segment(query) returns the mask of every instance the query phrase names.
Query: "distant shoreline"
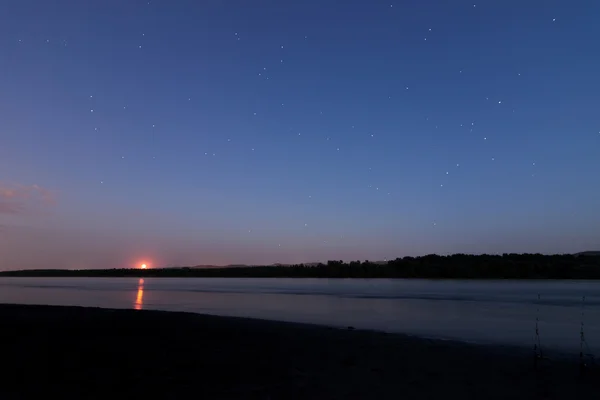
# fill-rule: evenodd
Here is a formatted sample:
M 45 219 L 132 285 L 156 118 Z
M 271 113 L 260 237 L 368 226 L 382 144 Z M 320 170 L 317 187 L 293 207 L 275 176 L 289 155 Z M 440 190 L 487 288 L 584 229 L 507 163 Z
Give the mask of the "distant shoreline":
M 400 278 L 435 279 L 516 279 L 532 280 L 537 279 L 562 280 L 600 280 L 600 256 L 592 252 L 573 255 L 510 254 L 500 255 L 475 255 L 457 254 L 449 256 L 430 255 L 421 257 L 406 257 L 384 262 L 355 261 L 346 263 L 339 261 L 329 261 L 324 264 L 305 264 L 289 265 L 213 267 L 209 268 L 195 267 L 180 267 L 148 269 L 109 269 L 67 270 L 57 269 L 4 271 L 0 272 L 0 277 L 135 277 L 139 278 L 154 277 L 221 277 L 242 278 L 247 277 L 268 278 Z
M 200 278 L 213 279 L 239 279 L 243 278 L 256 279 L 286 279 L 291 278 L 300 280 L 305 279 L 360 280 L 393 279 L 420 280 L 443 281 L 587 281 L 594 282 L 600 280 L 600 278 L 544 278 L 540 277 L 524 278 L 507 278 L 493 277 L 487 278 L 471 277 L 467 278 L 457 277 L 375 277 L 340 277 L 308 276 L 264 276 L 226 275 L 222 276 L 214 275 L 209 276 L 201 275 L 168 273 L 164 274 L 140 274 L 133 272 L 130 274 L 109 274 L 105 275 L 85 274 L 61 274 L 57 275 L 51 274 L 46 275 L 42 274 L 4 274 L 0 272 L 0 278 L 83 278 L 101 278 L 106 279 L 129 278 L 136 279 L 143 278 L 172 279 L 183 278 L 196 279 Z
M 105 398 L 118 393 L 122 398 L 177 398 L 192 397 L 216 399 L 320 399 L 341 398 L 364 399 L 397 399 L 400 392 L 403 398 L 522 399 L 593 398 L 600 388 L 598 367 L 591 367 L 581 378 L 576 358 L 554 358 L 542 362 L 534 369 L 533 351 L 505 346 L 474 345 L 451 341 L 433 340 L 396 334 L 281 322 L 174 312 L 122 310 L 77 307 L 0 305 L 0 319 L 3 323 L 0 338 L 4 344 L 3 363 L 12 366 L 5 371 L 0 391 L 0 398 L 25 398 L 57 394 L 62 398 Z

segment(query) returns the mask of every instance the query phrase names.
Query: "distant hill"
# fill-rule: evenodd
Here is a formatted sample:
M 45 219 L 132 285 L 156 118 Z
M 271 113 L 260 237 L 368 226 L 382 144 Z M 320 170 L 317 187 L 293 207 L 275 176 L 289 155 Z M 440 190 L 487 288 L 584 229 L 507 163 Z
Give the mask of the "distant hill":
M 600 251 L 585 251 L 583 252 L 577 253 L 574 255 L 579 256 L 600 256 Z
M 205 269 L 226 268 L 242 268 L 251 267 L 251 265 L 241 264 L 231 264 L 229 265 L 198 265 L 187 267 L 177 267 L 180 268 L 186 268 L 201 269 Z
M 263 265 L 239 264 L 230 264 L 225 266 L 209 265 L 198 265 L 190 267 L 189 268 L 207 269 L 222 268 L 243 268 L 262 267 L 266 267 Z M 268 265 L 265 266 L 273 267 L 290 267 L 298 264 L 292 264 L 276 263 L 274 264 Z M 317 266 L 323 263 L 320 262 L 313 262 L 309 263 L 301 263 L 305 266 Z M 177 267 L 180 268 L 186 268 L 188 267 Z

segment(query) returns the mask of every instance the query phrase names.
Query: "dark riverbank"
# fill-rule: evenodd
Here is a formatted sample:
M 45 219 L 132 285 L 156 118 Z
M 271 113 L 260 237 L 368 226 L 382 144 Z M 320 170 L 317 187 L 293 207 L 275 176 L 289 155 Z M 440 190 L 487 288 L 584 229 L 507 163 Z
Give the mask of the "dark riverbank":
M 501 347 L 491 347 L 422 339 L 393 334 L 337 329 L 306 325 L 180 313 L 67 307 L 0 305 L 3 372 L 0 393 L 1 399 L 30 398 L 36 396 L 68 398 L 170 398 L 343 399 L 355 398 L 374 399 L 416 398 L 533 399 L 594 398 L 600 389 L 600 371 L 591 368 L 584 379 L 580 378 L 577 360 L 550 360 L 534 371 L 531 351 Z
M 290 278 L 412 278 L 437 279 L 600 279 L 600 256 L 583 254 L 579 255 L 506 254 L 502 255 L 479 255 L 456 254 L 448 256 L 431 255 L 420 257 L 406 257 L 384 262 L 354 261 L 346 263 L 339 261 L 329 261 L 325 264 L 312 264 L 257 266 L 203 267 L 189 267 L 142 269 L 115 269 L 81 270 L 48 269 L 38 270 L 0 271 L 0 276 L 11 277 L 189 277 L 246 277 L 265 278 L 269 277 Z

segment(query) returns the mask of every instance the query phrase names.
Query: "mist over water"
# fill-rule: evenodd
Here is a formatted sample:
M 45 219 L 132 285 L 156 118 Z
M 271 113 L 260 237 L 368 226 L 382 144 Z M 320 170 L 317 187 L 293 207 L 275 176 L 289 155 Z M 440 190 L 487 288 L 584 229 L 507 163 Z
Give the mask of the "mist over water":
M 371 329 L 433 337 L 488 343 L 533 346 L 536 316 L 538 318 L 542 345 L 553 349 L 571 352 L 579 352 L 581 324 L 584 320 L 584 331 L 590 351 L 600 354 L 600 282 L 586 281 L 480 281 L 376 279 L 366 280 L 350 279 L 211 278 L 0 278 L 0 303 L 70 305 L 179 311 L 269 319 Z

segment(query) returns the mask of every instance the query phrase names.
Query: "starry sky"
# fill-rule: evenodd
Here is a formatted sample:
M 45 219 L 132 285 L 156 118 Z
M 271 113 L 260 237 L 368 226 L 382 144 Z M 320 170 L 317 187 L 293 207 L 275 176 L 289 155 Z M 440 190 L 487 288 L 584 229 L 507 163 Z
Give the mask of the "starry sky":
M 0 7 L 0 269 L 134 267 L 144 261 L 151 266 L 294 263 L 342 259 L 380 260 L 433 253 L 573 252 L 600 249 L 600 50 L 600 3 L 596 0 L 451 0 L 305 0 L 148 0 L 3 0 Z

